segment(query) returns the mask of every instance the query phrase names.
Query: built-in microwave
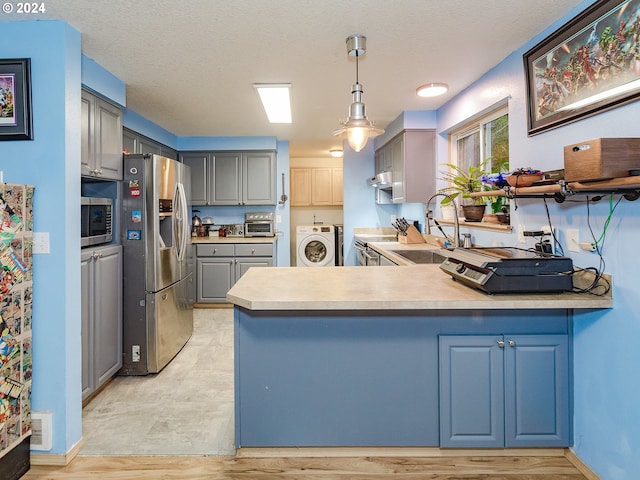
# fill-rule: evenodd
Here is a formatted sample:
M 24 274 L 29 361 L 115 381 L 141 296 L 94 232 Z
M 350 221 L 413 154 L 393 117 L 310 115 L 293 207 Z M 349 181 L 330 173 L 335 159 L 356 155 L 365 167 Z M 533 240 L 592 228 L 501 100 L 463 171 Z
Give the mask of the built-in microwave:
M 81 197 L 81 247 L 96 245 L 111 242 L 113 237 L 112 222 L 113 200 L 110 198 L 88 197 Z

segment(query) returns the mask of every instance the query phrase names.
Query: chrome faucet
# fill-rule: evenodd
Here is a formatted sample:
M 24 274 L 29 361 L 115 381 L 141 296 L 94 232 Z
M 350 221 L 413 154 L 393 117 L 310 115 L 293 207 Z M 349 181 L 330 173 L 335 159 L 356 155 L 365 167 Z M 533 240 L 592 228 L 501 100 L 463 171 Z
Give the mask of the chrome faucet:
M 436 193 L 429 198 L 426 204 L 426 233 L 431 235 L 431 222 L 433 219 L 433 213 L 430 209 L 430 205 L 432 200 L 437 197 L 442 196 L 448 198 L 451 204 L 455 208 L 454 223 L 454 237 L 453 241 L 454 247 L 458 247 L 462 246 L 459 230 L 459 223 L 457 211 L 457 207 L 454 199 L 451 195 L 442 193 Z M 440 227 L 440 230 L 444 233 Z

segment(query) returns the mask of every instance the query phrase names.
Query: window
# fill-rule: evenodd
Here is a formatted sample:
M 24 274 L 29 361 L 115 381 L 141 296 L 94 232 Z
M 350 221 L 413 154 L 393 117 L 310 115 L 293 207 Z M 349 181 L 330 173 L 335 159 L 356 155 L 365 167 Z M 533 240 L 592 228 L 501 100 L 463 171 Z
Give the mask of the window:
M 485 171 L 495 173 L 509 171 L 508 115 L 506 106 L 465 125 L 451 134 L 452 158 L 450 162 L 465 170 L 472 166 L 482 166 Z
M 450 188 L 459 191 L 461 187 L 468 192 L 470 188 L 477 192 L 481 185 L 479 177 L 483 172 L 490 173 L 509 172 L 509 150 L 508 109 L 506 105 L 494 111 L 471 121 L 450 135 L 451 155 L 450 163 L 456 166 L 455 170 L 470 173 L 475 180 L 469 180 L 459 184 L 460 179 L 448 178 L 453 181 Z M 467 202 L 477 205 L 484 201 L 492 207 L 489 213 L 501 215 L 485 217 L 487 222 L 509 224 L 510 217 L 505 207 L 508 200 L 502 196 L 467 197 Z M 476 167 L 472 174 L 471 167 Z M 465 192 L 460 192 L 464 196 Z

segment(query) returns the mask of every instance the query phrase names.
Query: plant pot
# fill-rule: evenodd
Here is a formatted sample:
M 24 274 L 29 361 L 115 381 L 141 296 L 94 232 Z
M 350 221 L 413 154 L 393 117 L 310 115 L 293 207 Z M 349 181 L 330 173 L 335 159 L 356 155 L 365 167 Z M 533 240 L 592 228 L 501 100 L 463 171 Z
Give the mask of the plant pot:
M 510 224 L 510 214 L 508 213 L 500 213 L 496 215 L 497 217 L 498 222 L 501 224 L 506 224 L 506 225 Z
M 498 219 L 496 214 L 490 213 L 488 213 L 483 215 L 483 221 L 487 223 L 492 223 L 496 224 L 499 223 Z
M 487 205 L 462 205 L 465 221 L 470 222 L 481 222 Z

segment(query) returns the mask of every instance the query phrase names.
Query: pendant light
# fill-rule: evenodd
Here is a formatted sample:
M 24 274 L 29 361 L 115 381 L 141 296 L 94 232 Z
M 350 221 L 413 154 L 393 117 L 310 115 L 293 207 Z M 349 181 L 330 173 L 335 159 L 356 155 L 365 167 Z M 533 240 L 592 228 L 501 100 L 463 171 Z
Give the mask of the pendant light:
M 352 86 L 353 102 L 350 106 L 349 112 L 349 116 L 346 122 L 341 122 L 341 126 L 333 131 L 333 136 L 346 137 L 348 142 L 352 149 L 358 152 L 362 150 L 369 139 L 383 134 L 384 130 L 376 128 L 373 123 L 368 120 L 365 113 L 365 106 L 362 102 L 362 97 L 363 89 L 358 80 L 358 57 L 363 55 L 366 51 L 366 37 L 357 34 L 349 36 L 346 40 L 348 55 L 356 57 L 356 83 Z

